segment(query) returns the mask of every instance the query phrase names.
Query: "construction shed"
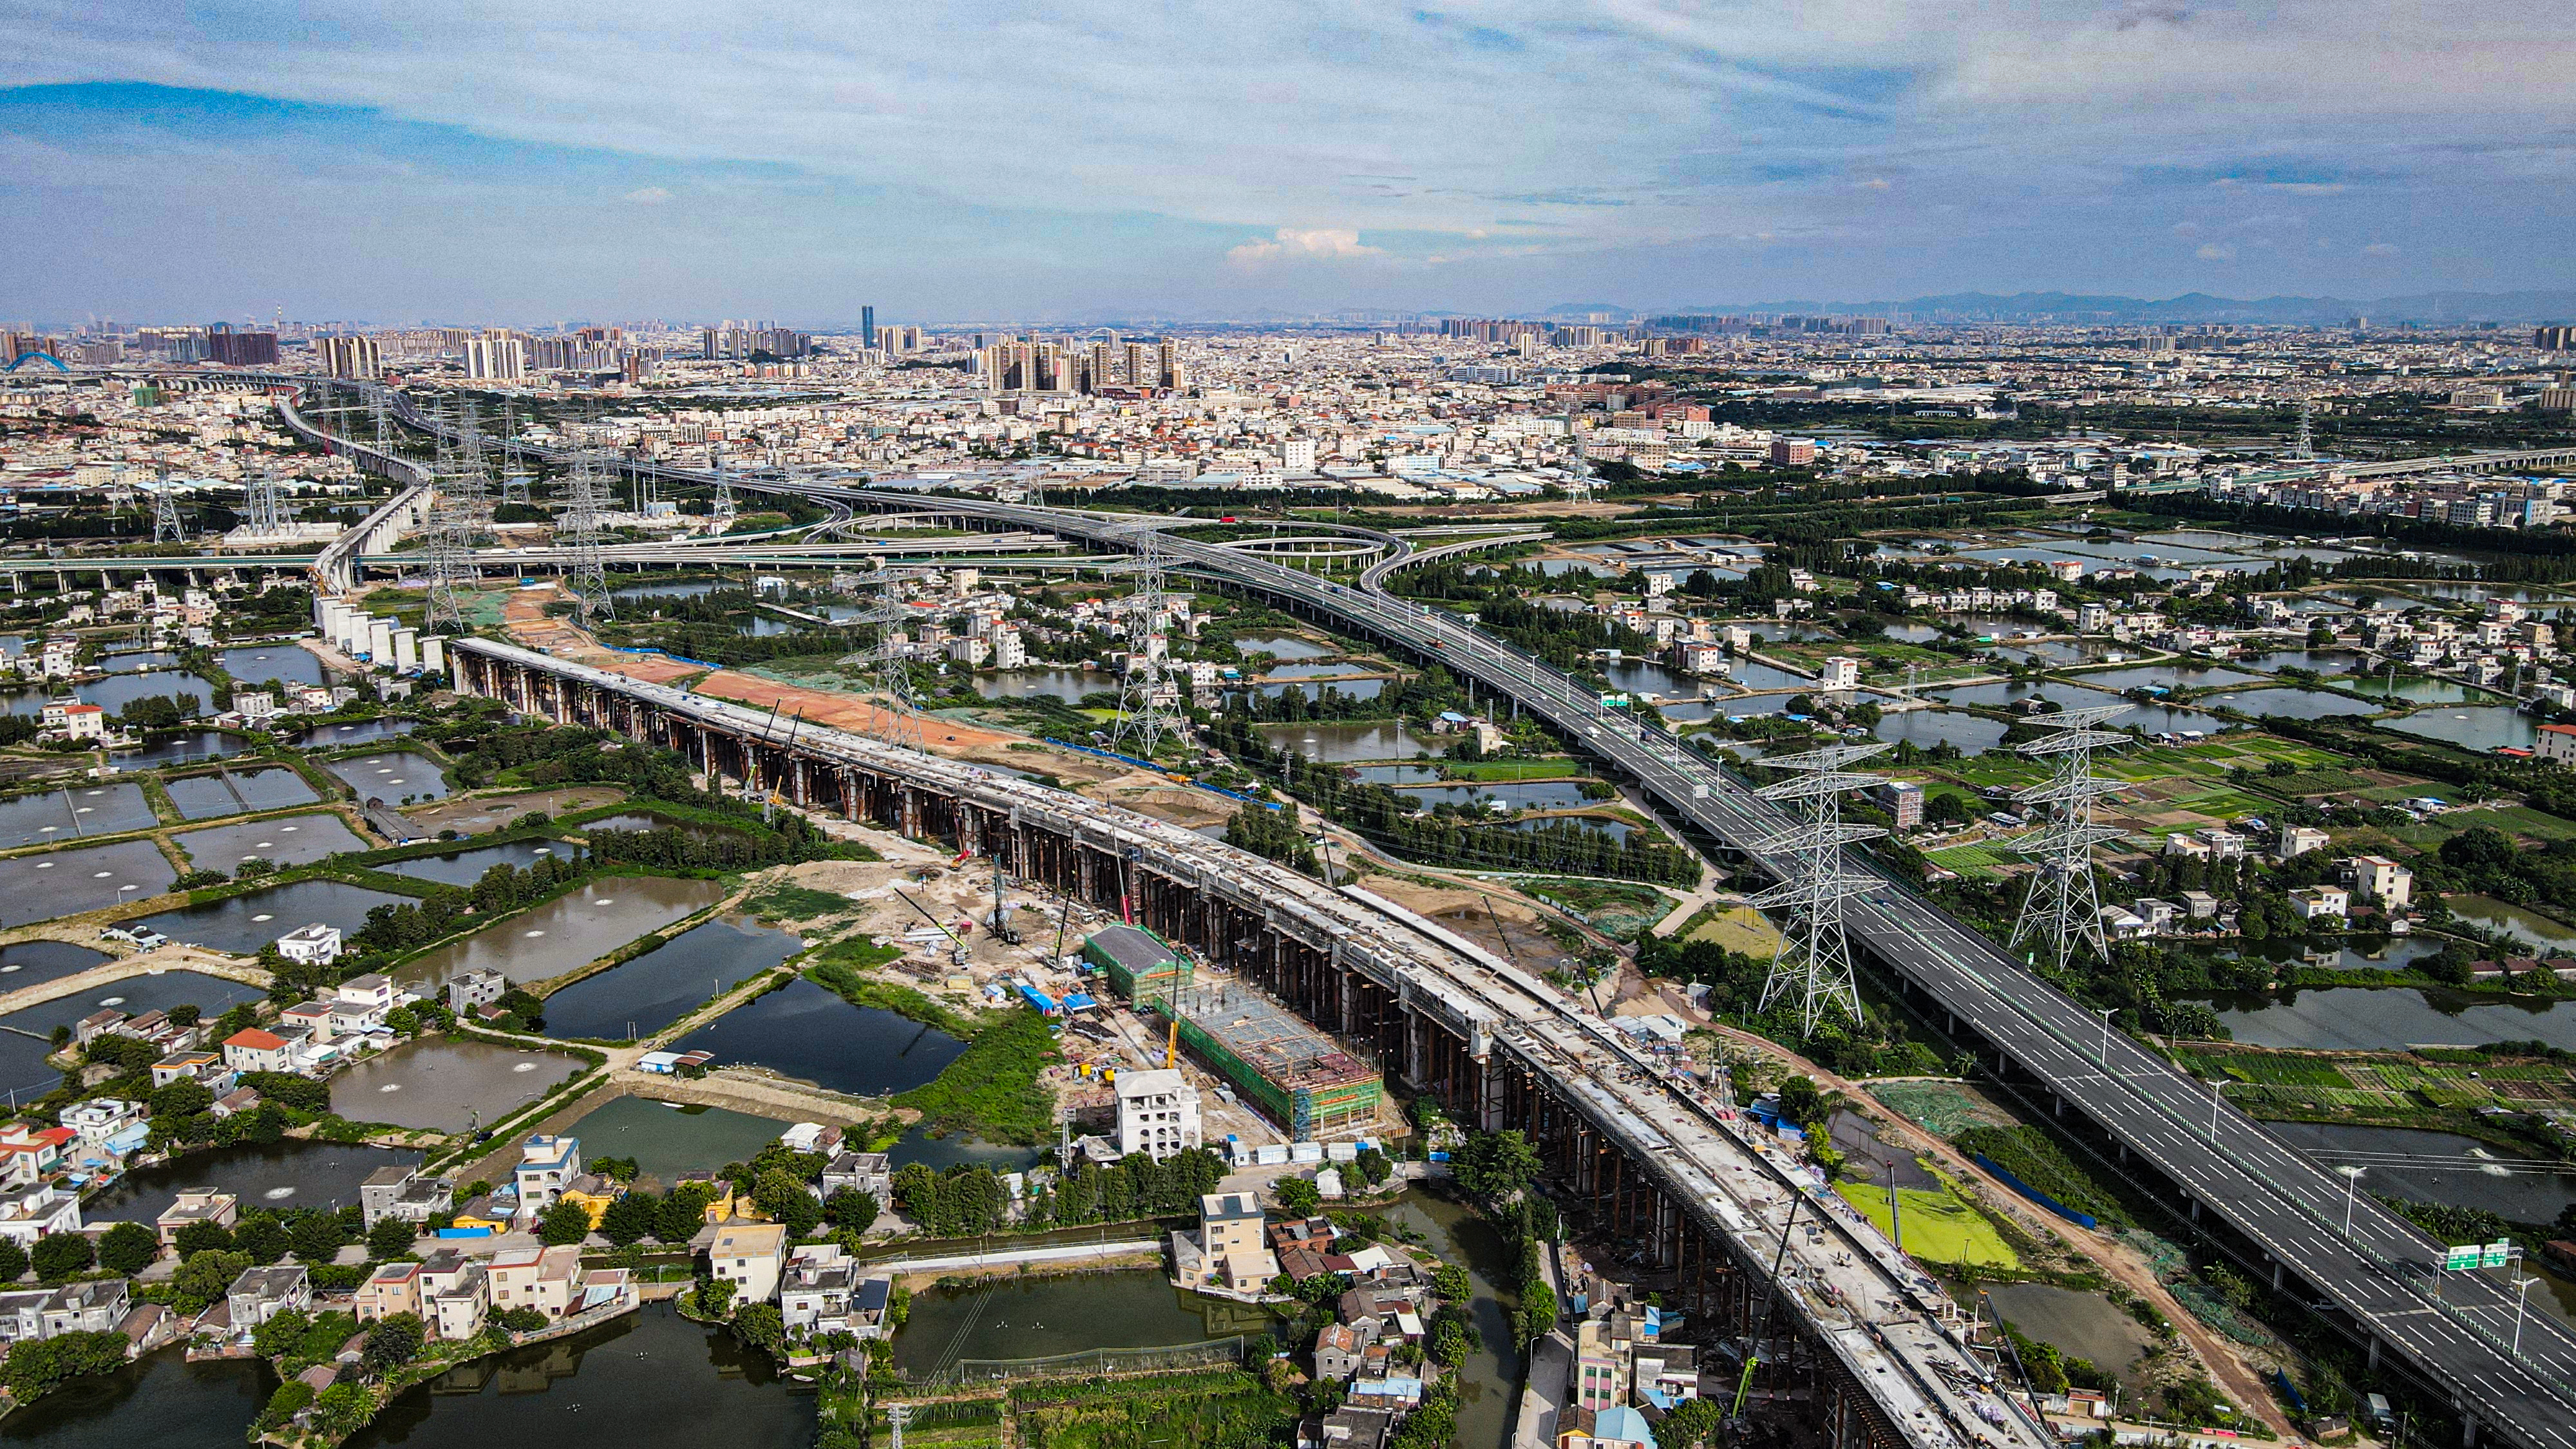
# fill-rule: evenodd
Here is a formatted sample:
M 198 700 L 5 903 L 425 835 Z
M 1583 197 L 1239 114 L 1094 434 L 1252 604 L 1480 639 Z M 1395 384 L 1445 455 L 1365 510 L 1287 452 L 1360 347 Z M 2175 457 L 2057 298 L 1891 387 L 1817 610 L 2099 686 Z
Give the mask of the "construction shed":
M 1158 1004 L 1169 1000 L 1176 987 L 1185 989 L 1192 969 L 1179 950 L 1148 930 L 1123 924 L 1108 927 L 1087 938 L 1081 951 L 1086 960 L 1107 973 L 1114 989 L 1137 1005 Z

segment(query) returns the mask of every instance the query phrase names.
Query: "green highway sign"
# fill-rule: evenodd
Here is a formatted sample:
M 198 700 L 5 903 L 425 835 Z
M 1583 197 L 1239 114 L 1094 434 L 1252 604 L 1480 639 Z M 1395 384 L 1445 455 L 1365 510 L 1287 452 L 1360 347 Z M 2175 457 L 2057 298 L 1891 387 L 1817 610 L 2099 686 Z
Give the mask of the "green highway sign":
M 2511 1256 L 2512 1244 L 2511 1239 L 2500 1239 L 2484 1246 L 2481 1267 L 2494 1268 L 2506 1266 Z
M 2478 1269 L 2482 1264 L 2484 1250 L 2480 1244 L 2446 1247 L 2443 1266 L 2446 1271 L 2465 1271 Z

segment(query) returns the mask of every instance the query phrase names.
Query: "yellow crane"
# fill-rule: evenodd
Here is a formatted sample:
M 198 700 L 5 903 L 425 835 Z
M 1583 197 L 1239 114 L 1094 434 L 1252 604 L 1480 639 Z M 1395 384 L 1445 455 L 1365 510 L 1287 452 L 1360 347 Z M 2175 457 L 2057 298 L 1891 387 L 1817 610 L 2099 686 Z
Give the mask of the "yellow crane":
M 1164 1067 L 1167 1071 L 1175 1068 L 1177 1059 L 1177 1037 L 1178 1023 L 1175 1019 L 1169 1023 Z

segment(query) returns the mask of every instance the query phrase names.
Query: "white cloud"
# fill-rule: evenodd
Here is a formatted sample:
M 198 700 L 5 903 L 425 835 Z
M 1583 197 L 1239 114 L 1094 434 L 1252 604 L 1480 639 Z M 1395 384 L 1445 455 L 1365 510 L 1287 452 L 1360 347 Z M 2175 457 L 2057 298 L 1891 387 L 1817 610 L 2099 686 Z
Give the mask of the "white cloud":
M 2196 257 L 2202 260 L 2223 262 L 2235 260 L 2237 253 L 2234 244 L 2210 243 L 2199 247 L 2195 253 Z
M 658 186 L 649 186 L 625 193 L 624 199 L 629 202 L 646 205 L 658 205 L 667 203 L 674 199 L 671 190 Z
M 2393 257 L 2399 255 L 2401 250 L 2398 246 L 2384 242 L 2365 245 L 2361 250 L 2361 255 L 2377 258 Z
M 1342 261 L 1386 256 L 1384 249 L 1360 244 L 1357 230 L 1332 228 L 1306 229 L 1279 228 L 1272 239 L 1246 243 L 1228 250 L 1227 260 L 1237 267 L 1251 269 L 1291 261 Z

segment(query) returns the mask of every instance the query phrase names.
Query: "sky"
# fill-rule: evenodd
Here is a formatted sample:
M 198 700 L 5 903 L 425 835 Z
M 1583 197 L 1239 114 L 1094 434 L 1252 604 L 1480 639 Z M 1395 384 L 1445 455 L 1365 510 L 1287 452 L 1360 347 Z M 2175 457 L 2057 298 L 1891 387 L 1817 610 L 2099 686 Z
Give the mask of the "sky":
M 2397 0 L 1513 0 L 1440 9 L 1352 3 L 792 3 L 415 0 L 0 0 L 0 202 L 18 222 L 0 282 L 0 318 L 166 320 L 287 316 L 384 322 L 747 317 L 824 325 L 874 304 L 880 321 L 1262 316 L 1369 308 L 1511 313 L 1582 301 L 1648 309 L 1806 298 L 1861 301 L 1972 290 L 2354 297 L 2567 285 L 2576 193 L 2576 28 L 2553 2 Z

